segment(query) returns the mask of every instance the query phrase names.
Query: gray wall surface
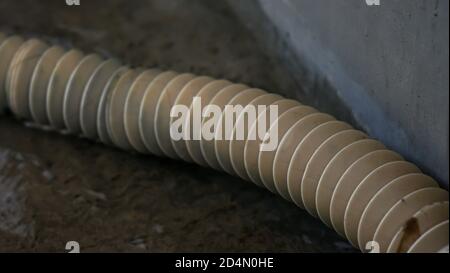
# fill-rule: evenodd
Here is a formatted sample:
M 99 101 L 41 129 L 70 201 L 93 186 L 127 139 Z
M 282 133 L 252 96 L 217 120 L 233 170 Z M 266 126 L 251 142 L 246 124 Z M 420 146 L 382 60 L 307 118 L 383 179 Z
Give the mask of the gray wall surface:
M 303 88 L 303 97 L 314 97 L 312 104 L 320 105 L 320 100 L 325 100 L 328 104 L 341 103 L 345 106 L 329 111 L 363 129 L 373 137 L 380 140 L 390 148 L 399 152 L 407 159 L 419 165 L 423 171 L 437 178 L 444 187 L 448 188 L 449 174 L 448 170 L 449 158 L 449 0 L 380 0 L 380 6 L 368 6 L 365 0 L 289 0 L 277 1 L 273 0 L 245 1 L 231 1 L 231 5 L 239 13 L 241 19 L 261 37 L 273 37 L 271 42 L 290 63 L 299 62 L 308 75 L 298 72 Z M 270 33 L 270 26 L 264 25 L 263 20 L 257 16 L 255 10 L 259 10 L 275 29 L 276 35 Z M 325 91 L 317 89 L 318 82 L 325 82 L 328 87 Z M 350 118 L 338 113 L 343 111 L 350 111 Z M 339 102 L 328 99 L 327 96 L 336 96 Z M 333 109 L 332 105 L 325 105 L 321 110 Z

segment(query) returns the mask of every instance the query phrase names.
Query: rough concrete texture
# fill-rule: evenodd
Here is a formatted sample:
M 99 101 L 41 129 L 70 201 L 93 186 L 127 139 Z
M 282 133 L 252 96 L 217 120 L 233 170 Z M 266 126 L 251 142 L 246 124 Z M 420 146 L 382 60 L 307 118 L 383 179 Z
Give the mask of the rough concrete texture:
M 333 0 L 237 1 L 229 0 L 242 19 L 257 32 L 264 33 L 264 41 L 271 43 L 270 47 L 281 53 L 283 59 L 294 65 L 293 71 L 305 71 L 296 75 L 303 87 L 303 94 L 296 94 L 322 110 L 326 110 L 345 120 L 353 123 L 418 165 L 426 172 L 438 179 L 442 185 L 448 189 L 449 175 L 448 169 L 449 159 L 449 2 L 445 0 L 410 0 L 380 1 L 380 6 L 368 6 L 364 0 L 353 0 L 337 1 Z M 262 10 L 263 16 L 255 19 L 255 10 Z M 267 39 L 268 33 L 272 33 L 275 38 Z M 268 22 L 276 27 L 263 26 Z M 299 90 L 290 90 L 295 93 Z
M 234 9 L 251 29 L 262 38 L 260 43 L 266 43 L 268 48 L 275 52 L 292 67 L 291 72 L 303 71 L 293 75 L 304 88 L 288 90 L 291 94 L 364 130 L 421 167 L 424 171 L 438 179 L 442 185 L 448 189 L 449 173 L 449 0 L 381 0 L 379 6 L 367 6 L 365 0 L 350 0 L 340 1 L 332 0 L 238 1 L 228 0 Z
M 263 252 L 268 251 L 293 252 L 334 252 L 355 251 L 347 242 L 304 211 L 274 195 L 249 183 L 227 175 L 193 165 L 162 158 L 126 153 L 85 139 L 39 130 L 4 116 L 0 121 L 0 251 L 64 251 L 65 242 L 72 240 L 79 241 L 82 251 L 158 252 L 187 251 Z M 64 1 L 1 0 L 0 5 L 0 27 L 18 33 L 43 37 L 53 41 L 82 48 L 88 52 L 97 51 L 135 65 L 154 66 L 221 77 L 279 92 L 298 88 L 298 84 L 285 67 L 263 51 L 250 32 L 246 31 L 226 6 L 220 1 L 173 1 L 81 0 L 80 7 L 67 7 Z

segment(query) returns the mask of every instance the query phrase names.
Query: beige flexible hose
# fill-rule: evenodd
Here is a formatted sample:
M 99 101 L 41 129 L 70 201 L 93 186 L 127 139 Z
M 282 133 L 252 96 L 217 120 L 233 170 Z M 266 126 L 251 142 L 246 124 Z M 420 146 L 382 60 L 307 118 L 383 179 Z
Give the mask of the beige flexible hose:
M 186 73 L 127 67 L 112 59 L 105 59 L 96 54 L 85 54 L 78 50 L 52 46 L 38 39 L 25 40 L 18 36 L 10 36 L 0 33 L 0 112 L 8 109 L 17 117 L 90 138 L 128 150 L 180 159 L 221 170 L 243 178 L 282 196 L 320 219 L 363 251 L 398 252 L 438 252 L 448 248 L 448 192 L 440 188 L 436 182 L 398 154 L 389 150 L 381 143 L 370 138 L 364 133 L 313 108 L 289 99 L 241 84 Z M 169 115 L 174 104 L 187 106 L 191 115 L 183 121 L 185 125 L 191 125 L 195 116 L 194 97 L 200 98 L 203 106 L 214 105 L 222 110 L 227 106 L 277 106 L 278 118 L 271 121 L 268 108 L 257 115 L 258 122 L 249 122 L 244 114 L 234 117 L 231 136 L 243 133 L 244 139 L 221 139 L 217 131 L 212 139 L 194 138 L 176 140 L 170 135 L 170 128 L 175 119 Z M 247 137 L 258 131 L 262 120 L 269 122 L 268 128 L 277 128 L 278 146 L 272 151 L 260 150 L 263 141 Z M 227 126 L 223 115 L 217 119 L 218 129 Z M 211 122 L 211 118 L 201 117 L 201 123 Z M 238 127 L 242 122 L 248 126 Z

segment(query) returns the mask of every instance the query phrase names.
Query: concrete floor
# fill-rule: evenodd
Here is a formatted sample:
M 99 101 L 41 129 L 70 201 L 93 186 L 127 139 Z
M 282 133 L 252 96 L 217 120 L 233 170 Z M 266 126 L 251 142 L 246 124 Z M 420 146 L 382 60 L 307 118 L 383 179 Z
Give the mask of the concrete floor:
M 302 210 L 278 197 L 245 181 L 220 173 L 193 165 L 162 158 L 127 153 L 84 139 L 40 130 L 7 116 L 0 118 L 0 251 L 63 251 L 67 241 L 79 241 L 82 251 L 155 252 L 215 252 L 349 252 L 355 250 L 339 236 Z M 115 57 L 133 65 L 152 66 L 224 78 L 281 93 L 298 87 L 287 68 L 261 49 L 251 33 L 244 28 L 225 5 L 218 1 L 172 1 L 81 0 L 81 7 L 68 7 L 63 0 L 30 1 L 1 0 L 0 5 L 0 29 L 43 38 Z

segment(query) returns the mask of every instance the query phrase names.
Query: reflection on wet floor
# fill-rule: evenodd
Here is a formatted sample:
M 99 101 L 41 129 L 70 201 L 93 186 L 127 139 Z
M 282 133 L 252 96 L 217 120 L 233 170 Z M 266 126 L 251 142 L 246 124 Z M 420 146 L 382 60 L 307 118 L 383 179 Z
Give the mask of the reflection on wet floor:
M 79 241 L 82 251 L 147 251 L 156 252 L 187 251 L 204 252 L 208 251 L 243 252 L 273 251 L 294 252 L 354 251 L 345 240 L 303 211 L 279 197 L 240 179 L 194 165 L 162 158 L 128 153 L 80 138 L 37 129 L 6 116 L 0 118 L 0 251 L 63 251 L 67 241 Z M 0 4 L 0 26 L 7 26 L 18 33 L 35 33 L 49 37 L 58 37 L 60 42 L 73 44 L 88 51 L 102 51 L 136 65 L 154 66 L 226 78 L 271 90 L 285 90 L 298 87 L 281 64 L 267 56 L 256 44 L 253 38 L 222 5 L 212 7 L 207 1 L 138 1 L 110 0 L 106 8 L 103 1 L 84 1 L 80 7 L 71 10 L 60 1 L 3 0 Z M 46 12 L 52 17 L 40 16 Z

